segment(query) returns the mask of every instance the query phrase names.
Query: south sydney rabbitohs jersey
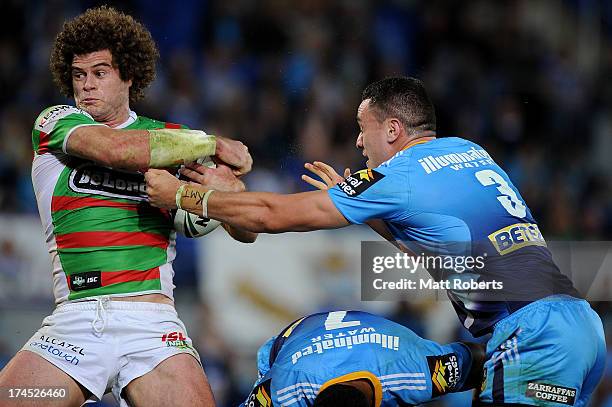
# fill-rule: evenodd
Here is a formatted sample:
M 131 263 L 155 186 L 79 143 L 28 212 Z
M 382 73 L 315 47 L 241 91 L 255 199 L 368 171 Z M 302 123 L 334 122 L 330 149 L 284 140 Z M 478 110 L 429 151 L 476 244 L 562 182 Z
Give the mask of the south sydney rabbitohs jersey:
M 560 272 L 530 211 L 520 194 L 507 175 L 479 145 L 460 138 L 450 137 L 436 139 L 409 147 L 376 168 L 359 171 L 328 191 L 331 199 L 337 208 L 350 223 L 361 224 L 370 219 L 382 219 L 397 242 L 418 256 L 434 254 L 453 256 L 482 256 L 484 268 L 458 272 L 451 270 L 429 270 L 436 279 L 483 282 L 501 282 L 504 289 L 448 289 L 447 293 L 463 325 L 477 337 L 490 331 L 495 323 L 528 303 L 553 294 L 566 294 L 579 297 L 570 280 Z
M 375 406 L 419 405 L 439 396 L 462 389 L 468 376 L 472 361 L 470 351 L 460 343 L 441 345 L 420 337 L 406 327 L 376 315 L 358 311 L 334 311 L 310 315 L 294 322 L 260 348 L 258 355 L 258 365 L 259 379 L 242 407 L 267 407 L 280 406 L 301 407 L 312 406 L 316 396 L 327 387 L 339 382 L 361 379 L 369 380 L 374 390 Z
M 168 212 L 150 206 L 147 201 L 146 184 L 142 173 L 116 170 L 67 154 L 66 147 L 68 139 L 74 130 L 82 126 L 98 125 L 89 114 L 73 106 L 59 105 L 45 109 L 36 120 L 32 133 L 34 156 L 32 170 L 32 178 L 40 215 L 53 265 L 54 294 L 56 303 L 104 295 L 122 296 L 151 293 L 161 293 L 173 299 L 173 275 L 172 262 L 175 257 L 175 232 Z M 181 126 L 138 116 L 130 111 L 129 120 L 116 128 L 139 129 L 181 128 Z

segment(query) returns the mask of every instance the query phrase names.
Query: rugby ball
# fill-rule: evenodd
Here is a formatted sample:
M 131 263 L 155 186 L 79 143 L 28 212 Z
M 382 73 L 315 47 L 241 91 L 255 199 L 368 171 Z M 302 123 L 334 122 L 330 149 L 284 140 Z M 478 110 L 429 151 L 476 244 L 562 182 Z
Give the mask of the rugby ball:
M 215 229 L 222 223 L 216 220 L 202 217 L 181 209 L 176 209 L 173 214 L 174 229 L 182 235 L 188 238 L 196 238 L 201 237 L 215 230 Z
M 196 238 L 201 237 L 215 230 L 221 223 L 217 220 L 206 218 L 181 209 L 172 210 L 174 228 L 178 233 L 188 238 Z M 197 160 L 196 162 L 211 168 L 215 167 L 215 164 L 210 157 L 204 157 Z

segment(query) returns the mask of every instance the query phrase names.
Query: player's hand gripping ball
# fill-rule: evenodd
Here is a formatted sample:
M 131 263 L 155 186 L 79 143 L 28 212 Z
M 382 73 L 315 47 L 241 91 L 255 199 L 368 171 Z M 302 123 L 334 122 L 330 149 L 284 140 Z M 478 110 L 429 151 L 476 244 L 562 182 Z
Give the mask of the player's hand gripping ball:
M 181 209 L 176 209 L 172 211 L 174 225 L 174 229 L 180 234 L 188 238 L 196 238 L 204 236 L 216 229 L 222 222 L 213 219 L 205 218 Z M 217 167 L 211 159 L 210 157 L 205 157 L 197 160 L 198 163 L 211 168 Z

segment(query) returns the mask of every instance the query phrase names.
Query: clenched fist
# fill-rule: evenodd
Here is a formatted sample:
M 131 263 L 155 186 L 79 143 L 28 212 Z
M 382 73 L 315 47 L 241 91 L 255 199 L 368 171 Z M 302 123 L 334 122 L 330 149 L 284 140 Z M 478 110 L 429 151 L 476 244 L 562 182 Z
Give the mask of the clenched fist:
M 147 192 L 149 196 L 149 203 L 155 207 L 171 209 L 176 209 L 176 193 L 182 182 L 166 170 L 150 169 L 145 173 L 145 179 L 147 183 Z
M 251 171 L 253 161 L 246 145 L 239 141 L 217 136 L 216 141 L 216 148 L 215 155 L 217 159 L 230 166 L 233 167 L 233 173 L 238 176 L 244 175 Z

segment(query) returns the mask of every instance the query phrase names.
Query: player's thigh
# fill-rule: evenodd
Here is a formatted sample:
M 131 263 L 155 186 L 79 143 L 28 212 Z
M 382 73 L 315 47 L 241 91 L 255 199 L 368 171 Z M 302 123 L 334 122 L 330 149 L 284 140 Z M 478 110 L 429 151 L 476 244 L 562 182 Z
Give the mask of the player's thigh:
M 27 351 L 19 351 L 0 373 L 0 391 L 2 391 L 0 405 L 9 407 L 68 406 L 79 406 L 83 404 L 89 395 L 88 391 L 83 388 L 67 374 L 43 358 L 34 353 Z M 50 398 L 30 399 L 23 397 L 8 399 L 8 389 L 29 388 L 48 388 L 50 387 L 61 387 L 66 389 L 67 397 L 54 399 Z
M 494 334 L 487 347 L 488 360 L 485 364 L 486 378 L 480 398 L 482 405 L 532 405 L 545 406 L 580 405 L 579 399 L 588 399 L 590 382 L 599 378 L 588 379 L 593 371 L 593 376 L 599 376 L 598 361 L 605 352 L 603 348 L 603 333 L 601 323 L 586 302 L 575 300 L 569 301 L 554 301 L 533 303 L 498 324 Z
M 131 381 L 124 390 L 126 397 L 134 407 L 163 405 L 215 406 L 214 400 L 210 386 L 202 368 L 193 356 L 183 353 L 168 358 L 162 362 L 154 369 L 148 373 Z

